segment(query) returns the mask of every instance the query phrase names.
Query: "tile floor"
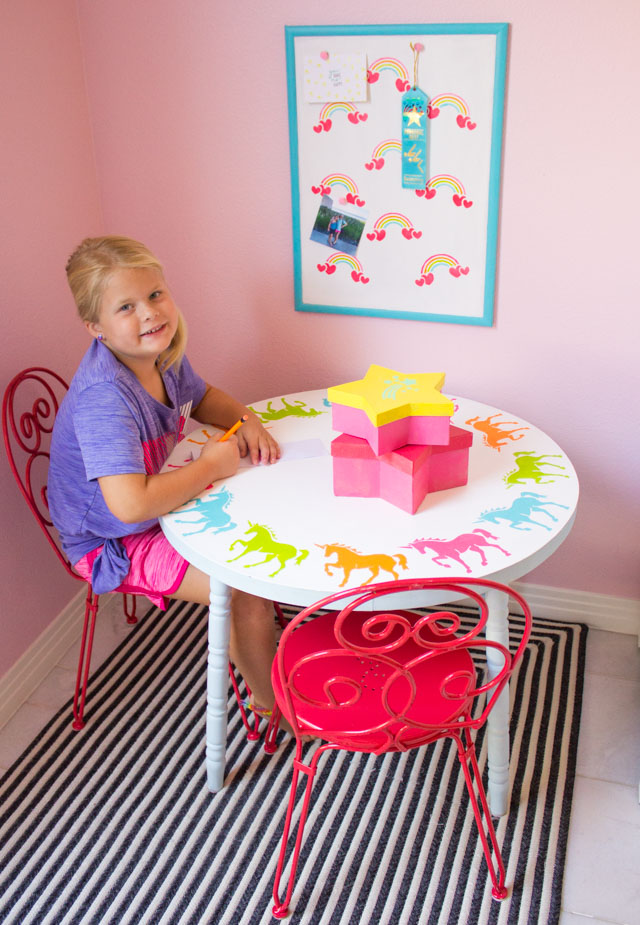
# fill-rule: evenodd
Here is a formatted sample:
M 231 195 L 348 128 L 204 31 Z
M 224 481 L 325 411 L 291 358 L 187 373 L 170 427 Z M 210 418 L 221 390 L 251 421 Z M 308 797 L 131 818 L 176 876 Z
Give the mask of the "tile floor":
M 640 921 L 640 651 L 634 636 L 591 630 L 588 639 L 585 688 L 576 780 L 565 874 L 560 925 L 638 925 Z M 40 687 L 0 731 L 0 771 L 5 770 L 50 717 L 68 698 L 75 681 L 75 645 L 60 661 Z M 122 616 L 119 600 L 116 596 L 102 607 L 94 645 L 94 669 L 130 630 Z

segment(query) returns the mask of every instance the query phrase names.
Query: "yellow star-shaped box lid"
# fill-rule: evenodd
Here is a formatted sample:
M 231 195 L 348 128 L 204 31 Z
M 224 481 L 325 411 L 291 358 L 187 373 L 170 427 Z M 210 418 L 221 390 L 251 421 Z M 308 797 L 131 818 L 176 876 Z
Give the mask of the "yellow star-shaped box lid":
M 364 411 L 372 424 L 377 427 L 411 416 L 451 416 L 454 411 L 453 401 L 442 394 L 440 390 L 444 383 L 445 373 L 408 374 L 372 364 L 362 379 L 328 388 L 328 399 L 333 403 Z

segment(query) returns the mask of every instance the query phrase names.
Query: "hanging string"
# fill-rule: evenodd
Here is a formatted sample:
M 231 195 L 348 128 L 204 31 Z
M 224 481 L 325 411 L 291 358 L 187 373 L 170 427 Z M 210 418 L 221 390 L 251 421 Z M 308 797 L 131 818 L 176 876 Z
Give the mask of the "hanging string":
M 418 56 L 421 51 L 424 51 L 424 45 L 421 43 L 409 43 L 414 55 L 413 70 L 413 77 L 414 77 L 412 89 L 416 89 L 418 85 Z

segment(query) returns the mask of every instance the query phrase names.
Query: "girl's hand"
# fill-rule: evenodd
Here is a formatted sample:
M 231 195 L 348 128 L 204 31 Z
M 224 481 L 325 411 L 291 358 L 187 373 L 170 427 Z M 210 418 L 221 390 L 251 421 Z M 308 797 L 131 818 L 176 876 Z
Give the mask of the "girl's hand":
M 281 453 L 280 448 L 276 441 L 264 427 L 256 415 L 250 414 L 249 418 L 237 432 L 240 456 L 250 456 L 252 464 L 256 465 L 260 462 L 268 464 L 276 462 L 280 457 Z
M 211 477 L 212 481 L 229 477 L 236 472 L 239 464 L 240 454 L 237 436 L 233 435 L 223 442 L 220 441 L 219 435 L 208 438 L 200 454 L 200 458 L 210 465 L 212 473 Z

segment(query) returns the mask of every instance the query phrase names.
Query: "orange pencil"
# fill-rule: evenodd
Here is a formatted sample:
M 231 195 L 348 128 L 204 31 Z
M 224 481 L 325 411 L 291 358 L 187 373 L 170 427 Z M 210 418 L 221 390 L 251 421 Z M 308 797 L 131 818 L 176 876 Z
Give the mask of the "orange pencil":
M 219 442 L 223 442 L 227 440 L 230 436 L 234 434 L 245 421 L 248 420 L 248 414 L 245 414 L 242 418 L 237 421 L 229 430 L 224 433 Z

